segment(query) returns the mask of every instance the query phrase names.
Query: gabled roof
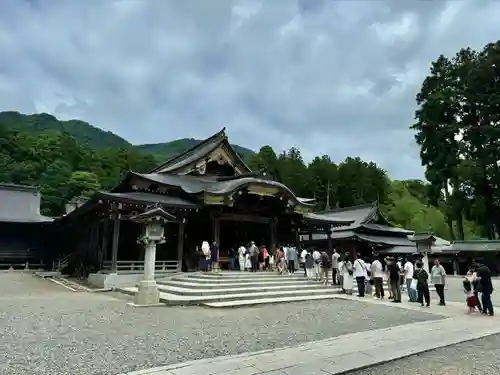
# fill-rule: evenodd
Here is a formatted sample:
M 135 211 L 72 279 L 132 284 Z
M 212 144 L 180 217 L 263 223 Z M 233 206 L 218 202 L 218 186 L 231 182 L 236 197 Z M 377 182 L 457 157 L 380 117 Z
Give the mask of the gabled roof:
M 188 165 L 201 159 L 217 148 L 222 145 L 232 154 L 233 158 L 243 172 L 251 172 L 251 169 L 249 168 L 230 144 L 225 133 L 225 128 L 215 134 L 182 153 L 172 158 L 166 162 L 152 170 L 150 173 L 166 173 L 171 172 Z
M 289 188 L 285 185 L 275 181 L 253 177 L 237 177 L 230 179 L 218 179 L 195 176 L 184 175 L 166 174 L 153 173 L 147 174 L 141 174 L 133 172 L 129 172 L 125 179 L 130 181 L 131 178 L 137 178 L 162 185 L 179 188 L 185 193 L 195 195 L 204 193 L 217 196 L 224 196 L 233 193 L 250 185 L 258 185 L 277 188 L 281 191 L 287 194 L 288 198 L 292 200 L 296 204 L 303 207 L 311 207 L 312 205 L 299 200 Z
M 352 222 L 349 225 L 338 228 L 334 228 L 333 231 L 340 231 L 351 230 L 355 229 L 359 227 L 364 223 L 368 222 L 376 216 L 378 212 L 378 205 L 377 202 L 366 204 L 350 207 L 334 209 L 315 214 L 324 217 L 326 221 L 329 217 L 334 217 L 335 219 L 347 221 Z

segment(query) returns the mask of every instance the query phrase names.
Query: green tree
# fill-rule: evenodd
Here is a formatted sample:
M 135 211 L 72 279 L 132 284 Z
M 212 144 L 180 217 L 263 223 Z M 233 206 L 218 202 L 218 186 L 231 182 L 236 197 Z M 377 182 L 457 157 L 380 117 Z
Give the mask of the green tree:
M 97 177 L 94 173 L 82 171 L 76 171 L 71 174 L 67 184 L 68 186 L 68 193 L 70 197 L 80 197 L 78 196 L 90 197 L 101 188 Z

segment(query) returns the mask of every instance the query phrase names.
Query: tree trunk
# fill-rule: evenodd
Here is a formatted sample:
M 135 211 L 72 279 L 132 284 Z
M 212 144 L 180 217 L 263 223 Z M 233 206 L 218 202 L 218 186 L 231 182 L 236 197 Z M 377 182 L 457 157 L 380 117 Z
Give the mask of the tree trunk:
M 457 218 L 457 226 L 459 238 L 460 240 L 464 240 L 465 234 L 464 236 L 463 218 L 463 212 L 460 212 Z
M 449 208 L 449 201 L 450 195 L 448 189 L 448 181 L 446 181 L 444 188 L 444 192 L 446 205 L 447 209 L 446 218 L 446 222 L 449 230 L 450 238 L 453 241 L 457 240 L 453 229 L 453 218 L 449 213 L 450 209 Z

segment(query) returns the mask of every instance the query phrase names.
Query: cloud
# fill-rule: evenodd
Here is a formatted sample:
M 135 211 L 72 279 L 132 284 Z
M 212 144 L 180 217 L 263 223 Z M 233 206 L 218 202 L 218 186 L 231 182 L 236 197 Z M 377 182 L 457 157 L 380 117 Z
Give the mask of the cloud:
M 183 137 L 205 138 L 226 125 L 231 141 L 255 149 L 268 143 L 278 150 L 296 146 L 308 160 L 318 154 L 328 154 L 337 162 L 348 156 L 359 156 L 376 162 L 396 178 L 418 178 L 423 176 L 417 149 L 408 126 L 412 123 L 416 94 L 430 64 L 441 53 L 452 54 L 465 45 L 477 48 L 497 38 L 500 3 L 496 1 L 413 1 L 243 0 L 239 1 L 167 0 L 88 0 L 84 1 L 54 0 L 4 0 L 0 6 L 0 110 L 48 111 L 62 118 L 78 118 L 119 134 L 134 143 L 161 142 Z

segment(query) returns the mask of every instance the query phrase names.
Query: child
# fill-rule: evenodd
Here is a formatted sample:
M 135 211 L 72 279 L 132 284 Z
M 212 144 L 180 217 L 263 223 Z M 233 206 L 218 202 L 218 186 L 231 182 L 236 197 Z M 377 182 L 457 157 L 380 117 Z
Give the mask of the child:
M 418 260 L 415 265 L 416 269 L 414 273 L 413 278 L 417 280 L 417 293 L 418 297 L 417 299 L 421 304 L 421 306 L 424 306 L 424 300 L 427 307 L 430 307 L 430 295 L 428 283 L 429 274 L 427 272 L 423 267 L 423 262 L 420 260 Z
M 468 273 L 466 277 L 464 278 L 463 283 L 464 291 L 467 297 L 466 300 L 467 305 L 468 309 L 468 313 L 470 314 L 474 312 L 477 305 L 477 299 L 474 293 L 472 285 L 472 273 Z

